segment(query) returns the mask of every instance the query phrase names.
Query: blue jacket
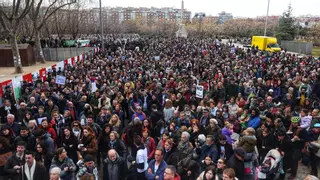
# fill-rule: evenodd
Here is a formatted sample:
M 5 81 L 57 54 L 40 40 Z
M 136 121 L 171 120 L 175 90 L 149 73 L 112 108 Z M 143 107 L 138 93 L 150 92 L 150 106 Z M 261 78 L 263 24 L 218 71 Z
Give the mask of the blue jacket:
M 145 176 L 147 180 L 154 180 L 156 176 L 159 176 L 159 179 L 156 180 L 164 180 L 164 172 L 167 166 L 167 164 L 163 159 L 159 166 L 156 172 L 154 174 L 155 166 L 156 161 L 155 160 L 151 160 L 148 165 L 148 169 L 150 168 L 151 168 L 153 174 L 148 173 L 148 171 L 149 170 L 145 171 Z
M 216 163 L 218 159 L 218 153 L 217 149 L 213 143 L 211 146 L 207 146 L 206 144 L 202 145 L 201 147 L 196 149 L 196 153 L 200 155 L 200 162 L 205 159 L 206 156 L 210 156 L 212 159 L 212 161 Z
M 247 123 L 247 127 L 251 127 L 255 129 L 257 129 L 260 125 L 260 117 L 258 116 L 255 117 L 250 119 Z

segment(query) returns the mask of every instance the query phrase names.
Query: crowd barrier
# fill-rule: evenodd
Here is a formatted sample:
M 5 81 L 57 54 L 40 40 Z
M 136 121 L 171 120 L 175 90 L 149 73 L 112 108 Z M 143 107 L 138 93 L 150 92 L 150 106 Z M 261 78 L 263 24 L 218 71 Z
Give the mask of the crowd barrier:
M 59 67 L 63 70 L 65 66 L 69 64 L 69 65 L 73 66 L 79 61 L 83 61 L 87 59 L 90 55 L 94 55 L 95 54 L 100 50 L 97 46 L 96 48 L 92 48 L 89 52 L 84 53 L 77 56 L 66 59 L 55 64 L 51 66 L 45 67 L 47 68 L 42 68 L 37 71 L 19 76 L 14 77 L 16 78 L 9 79 L 0 83 L 0 95 L 2 98 L 6 86 L 10 86 L 12 88 L 15 99 L 19 99 L 21 96 L 21 86 L 23 81 L 32 82 L 39 77 L 44 81 L 46 80 L 47 72 L 51 70 L 55 67 L 57 70 Z

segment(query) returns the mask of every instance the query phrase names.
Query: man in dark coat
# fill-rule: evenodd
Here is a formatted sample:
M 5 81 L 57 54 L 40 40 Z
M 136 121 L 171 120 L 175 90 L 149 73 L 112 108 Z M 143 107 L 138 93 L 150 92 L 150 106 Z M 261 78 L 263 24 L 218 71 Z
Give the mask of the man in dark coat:
M 24 142 L 26 145 L 26 150 L 28 150 L 35 151 L 36 145 L 36 139 L 29 131 L 27 127 L 23 126 L 22 126 L 20 130 L 20 135 L 15 138 L 14 143 L 14 147 L 18 147 L 17 146 L 19 142 Z
M 287 136 L 285 131 L 280 131 L 274 136 L 276 136 L 275 147 L 280 151 L 283 156 L 283 169 L 284 171 L 288 170 L 291 166 L 292 158 L 292 143 L 289 137 Z M 285 172 L 284 174 L 280 174 L 280 179 L 284 179 L 285 175 Z
M 7 115 L 12 114 L 15 116 L 17 116 L 17 110 L 15 106 L 11 103 L 9 99 L 5 99 L 4 102 L 3 106 L 0 109 L 0 120 L 2 124 L 6 123 L 7 121 Z
M 122 180 L 126 179 L 128 170 L 126 162 L 126 160 L 119 156 L 117 152 L 113 149 L 110 149 L 108 153 L 108 157 L 104 160 L 103 171 L 103 180 Z
M 22 168 L 23 170 L 23 179 L 28 180 L 49 180 L 49 174 L 46 169 L 45 166 L 40 163 L 36 162 L 34 153 L 29 151 L 26 151 L 25 156 L 25 163 Z
M 22 176 L 22 167 L 25 162 L 25 156 L 24 158 L 25 150 L 25 143 L 20 141 L 20 142 L 17 143 L 16 152 L 15 151 L 11 157 L 10 157 L 5 165 L 4 170 L 8 175 L 11 180 L 20 180 Z
M 235 170 L 236 176 L 239 180 L 244 180 L 244 158 L 246 154 L 246 151 L 241 147 L 239 147 L 234 150 L 234 154 L 232 155 L 228 161 L 227 166 L 229 168 L 231 168 Z

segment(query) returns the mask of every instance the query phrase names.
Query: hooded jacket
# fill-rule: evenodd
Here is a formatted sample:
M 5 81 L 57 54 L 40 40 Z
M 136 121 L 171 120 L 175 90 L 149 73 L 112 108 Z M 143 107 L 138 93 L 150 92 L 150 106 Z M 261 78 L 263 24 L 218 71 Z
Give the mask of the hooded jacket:
M 245 137 L 241 137 L 238 144 L 238 148 L 239 147 L 245 148 L 243 149 L 248 153 L 254 152 L 256 144 L 257 144 L 257 140 L 255 136 L 243 136 Z
M 224 127 L 221 132 L 222 134 L 226 136 L 227 142 L 227 143 L 232 144 L 233 142 L 231 137 L 232 133 L 231 131 Z
M 108 158 L 105 159 L 103 163 L 104 163 L 103 168 L 103 180 L 125 180 L 127 176 L 128 170 L 127 164 L 125 159 L 119 156 L 118 152 L 116 155 L 117 157 L 115 161 L 112 161 Z M 111 173 L 110 171 L 111 169 Z

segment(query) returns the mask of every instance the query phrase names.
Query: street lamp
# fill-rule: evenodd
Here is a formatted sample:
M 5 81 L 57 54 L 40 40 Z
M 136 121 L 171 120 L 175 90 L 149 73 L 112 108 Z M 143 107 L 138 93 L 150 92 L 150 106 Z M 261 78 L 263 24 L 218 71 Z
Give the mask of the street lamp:
M 102 48 L 102 52 L 104 52 L 104 40 L 103 35 L 104 37 L 103 32 L 103 22 L 102 18 L 103 20 L 102 11 L 102 4 L 101 0 L 99 0 L 100 8 L 100 22 L 101 34 Z
M 195 19 L 196 17 L 199 21 L 199 33 L 201 36 L 202 38 L 202 21 L 205 16 L 206 16 L 205 13 L 196 13 L 194 16 Z
M 266 36 L 267 29 L 268 19 L 269 10 L 270 0 L 268 0 L 267 13 L 265 23 L 264 36 Z

